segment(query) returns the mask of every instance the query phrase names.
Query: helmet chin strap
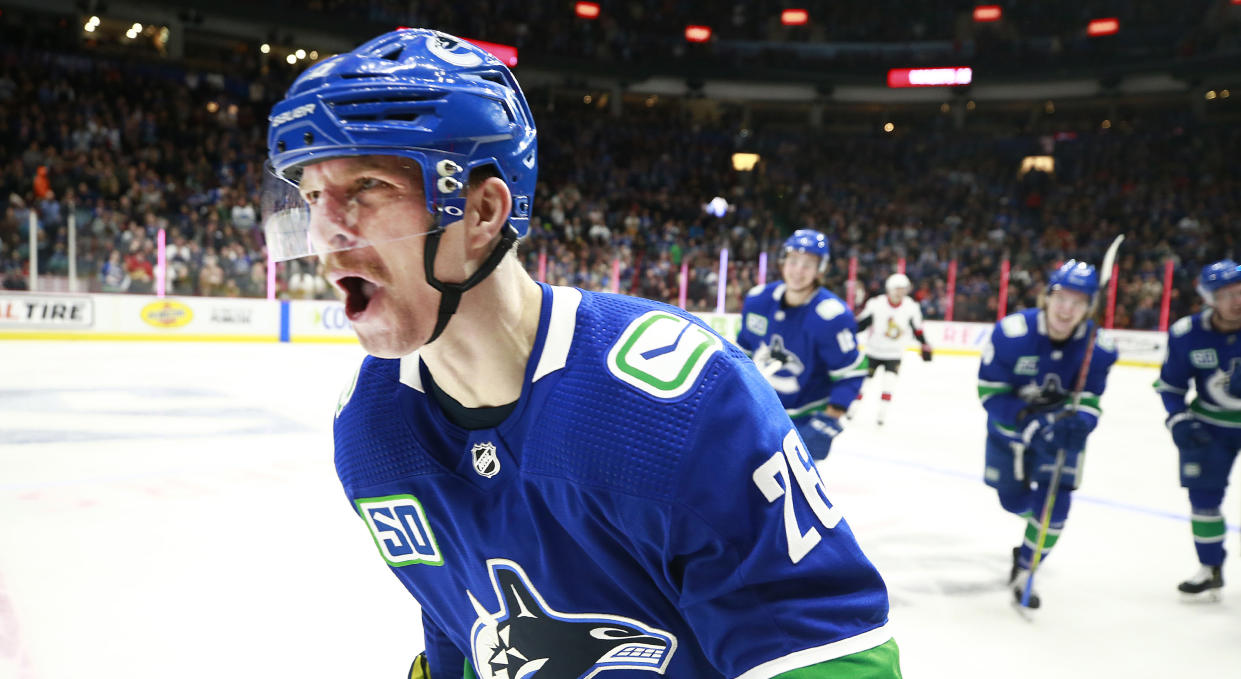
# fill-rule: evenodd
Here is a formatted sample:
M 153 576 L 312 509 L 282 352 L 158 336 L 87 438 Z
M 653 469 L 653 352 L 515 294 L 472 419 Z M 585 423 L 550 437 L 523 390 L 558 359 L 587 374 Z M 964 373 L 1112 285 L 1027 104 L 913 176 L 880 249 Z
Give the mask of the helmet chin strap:
M 440 239 L 447 228 L 442 226 L 428 234 L 424 252 L 424 268 L 426 281 L 435 289 L 441 293 L 441 300 L 438 308 L 437 323 L 430 337 L 424 344 L 429 344 L 439 337 L 458 308 L 462 294 L 475 286 L 483 280 L 497 267 L 519 237 L 511 224 L 506 224 L 502 232 L 500 241 L 476 271 L 464 281 L 459 283 L 451 283 L 438 280 L 434 273 L 434 263 Z

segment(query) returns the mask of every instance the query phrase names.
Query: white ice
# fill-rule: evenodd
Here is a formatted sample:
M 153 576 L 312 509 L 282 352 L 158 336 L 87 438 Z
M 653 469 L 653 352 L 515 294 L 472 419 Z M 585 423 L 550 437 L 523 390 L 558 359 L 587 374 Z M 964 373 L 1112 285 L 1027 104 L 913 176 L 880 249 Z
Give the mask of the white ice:
M 291 677 L 400 677 L 422 644 L 418 607 L 389 572 L 341 491 L 332 467 L 331 421 L 337 397 L 362 355 L 356 345 L 0 342 L 0 679 Z M 1036 581 L 1045 605 L 1030 622 L 1014 612 L 1004 582 L 1024 525 L 1004 511 L 981 480 L 984 416 L 975 394 L 976 358 L 941 356 L 928 365 L 908 357 L 884 428 L 874 425 L 877 390 L 872 390 L 822 470 L 830 493 L 891 588 L 891 619 L 908 679 L 1232 676 L 1241 665 L 1241 570 L 1235 558 L 1226 564 L 1223 602 L 1193 605 L 1180 602 L 1174 586 L 1196 568 L 1184 492 L 1177 485 L 1175 455 L 1152 384 L 1155 369 L 1118 366 L 1113 370 L 1100 427 L 1090 440 L 1089 461 L 1063 536 Z M 1229 550 L 1236 553 L 1239 499 L 1235 485 L 1225 500 Z

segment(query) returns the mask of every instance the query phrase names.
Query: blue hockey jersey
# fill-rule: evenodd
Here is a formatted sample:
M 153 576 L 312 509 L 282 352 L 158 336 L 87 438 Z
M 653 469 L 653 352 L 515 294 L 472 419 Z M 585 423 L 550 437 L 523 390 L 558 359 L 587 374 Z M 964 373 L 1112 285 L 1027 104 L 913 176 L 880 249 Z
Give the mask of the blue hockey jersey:
M 1027 309 L 1006 317 L 996 323 L 983 350 L 979 371 L 978 393 L 988 416 L 988 431 L 1018 441 L 1020 437 L 1017 428 L 1023 412 L 1030 414 L 1058 408 L 1066 404 L 1076 384 L 1087 344 L 1088 334 L 1095 321 L 1081 322 L 1071 338 L 1062 343 L 1054 343 L 1048 335 L 1045 313 L 1038 309 Z M 1078 410 L 1086 416 L 1093 430 L 1100 414 L 1099 401 L 1106 386 L 1107 375 L 1118 356 L 1114 342 L 1103 332 L 1098 332 Z
M 1241 331 L 1225 333 L 1213 329 L 1209 320 L 1212 312 L 1209 308 L 1197 314 L 1180 319 L 1169 328 L 1167 354 L 1158 379 L 1155 385 L 1170 416 L 1188 409 L 1200 420 L 1220 426 L 1241 429 L 1241 400 L 1231 395 L 1228 390 L 1228 381 L 1236 363 L 1241 362 Z M 1187 405 L 1186 400 L 1190 383 L 1195 387 L 1195 399 Z
M 867 373 L 866 357 L 857 350 L 855 317 L 840 298 L 821 287 L 806 305 L 787 307 L 781 304 L 786 286 L 780 281 L 751 289 L 743 303 L 742 324 L 736 342 L 748 353 L 775 390 L 789 415 L 795 418 L 823 408 L 830 403 L 845 409 L 855 400 Z
M 464 430 L 449 421 L 430 391 L 433 377 L 416 353 L 396 361 L 367 357 L 338 409 L 335 427 L 336 464 L 341 483 L 388 565 L 423 607 L 432 677 L 458 677 L 466 660 L 480 679 L 577 679 L 608 670 L 607 677 L 771 677 L 793 669 L 891 645 L 885 585 L 826 496 L 817 470 L 774 395 L 747 357 L 700 322 L 679 309 L 645 300 L 544 285 L 539 327 L 519 401 L 505 420 L 494 429 Z

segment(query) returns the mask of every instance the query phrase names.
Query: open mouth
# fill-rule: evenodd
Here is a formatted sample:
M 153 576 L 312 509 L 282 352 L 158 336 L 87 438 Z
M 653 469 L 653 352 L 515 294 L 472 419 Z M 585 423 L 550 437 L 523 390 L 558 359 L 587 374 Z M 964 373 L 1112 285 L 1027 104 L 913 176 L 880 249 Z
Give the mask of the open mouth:
M 366 279 L 355 276 L 345 276 L 336 281 L 337 286 L 345 293 L 345 305 L 346 315 L 350 321 L 355 321 L 363 315 L 380 289 L 376 284 Z

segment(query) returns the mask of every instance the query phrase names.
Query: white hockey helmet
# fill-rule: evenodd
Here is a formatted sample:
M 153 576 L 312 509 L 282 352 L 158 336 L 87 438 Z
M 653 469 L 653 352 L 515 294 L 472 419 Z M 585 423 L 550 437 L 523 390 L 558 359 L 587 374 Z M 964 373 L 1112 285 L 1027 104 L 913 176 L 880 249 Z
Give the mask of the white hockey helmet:
M 907 293 L 911 287 L 910 279 L 904 273 L 895 273 L 888 277 L 885 284 L 885 289 L 888 294 L 892 294 L 896 289 L 902 289 Z

